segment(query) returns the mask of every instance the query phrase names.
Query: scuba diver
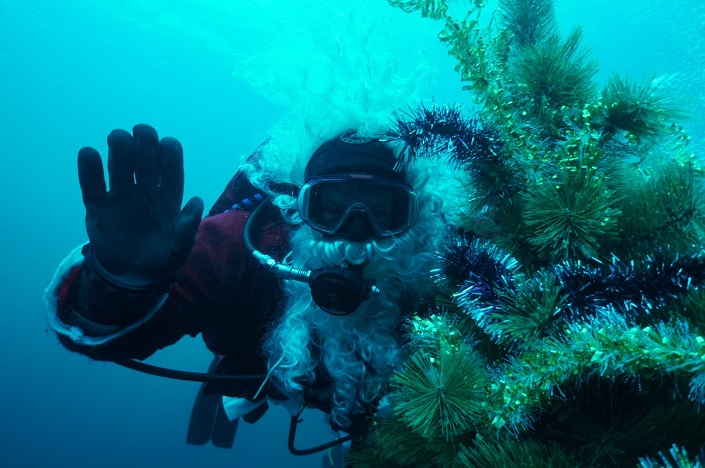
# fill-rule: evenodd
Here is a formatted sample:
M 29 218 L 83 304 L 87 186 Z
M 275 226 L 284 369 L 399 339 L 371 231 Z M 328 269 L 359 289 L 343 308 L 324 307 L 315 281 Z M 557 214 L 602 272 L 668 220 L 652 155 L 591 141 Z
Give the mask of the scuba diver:
M 213 438 L 215 445 L 230 446 L 238 419 L 255 422 L 271 403 L 283 404 L 293 416 L 289 445 L 294 454 L 308 454 L 345 441 L 361 442 L 388 389 L 388 379 L 405 361 L 403 325 L 409 315 L 427 310 L 436 290 L 431 273 L 437 262 L 436 247 L 452 229 L 430 170 L 401 162 L 398 142 L 357 128 L 314 141 L 298 180 L 277 180 L 264 161 L 274 159 L 278 150 L 266 141 L 241 167 L 205 218 L 202 199 L 194 197 L 182 207 L 184 185 L 183 152 L 178 139 L 160 138 L 154 128 L 140 123 L 130 132 L 115 129 L 108 137 L 108 189 L 99 152 L 89 146 L 78 151 L 78 170 L 89 242 L 75 249 L 59 268 L 47 292 L 50 325 L 64 347 L 97 360 L 110 361 L 153 373 L 204 382 L 195 406 L 188 442 L 204 443 Z M 146 366 L 140 361 L 185 336 L 200 335 L 215 358 L 209 373 L 198 375 Z M 318 409 L 328 414 L 331 428 L 345 434 L 324 446 L 302 451 L 294 447 L 293 434 L 303 407 Z M 210 434 L 218 427 L 231 428 L 228 436 Z

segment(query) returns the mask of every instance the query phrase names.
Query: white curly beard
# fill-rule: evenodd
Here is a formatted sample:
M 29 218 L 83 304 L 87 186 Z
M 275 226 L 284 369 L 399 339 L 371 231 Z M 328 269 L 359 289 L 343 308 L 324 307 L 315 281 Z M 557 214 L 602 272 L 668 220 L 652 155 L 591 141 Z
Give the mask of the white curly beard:
M 269 335 L 265 344 L 270 367 L 277 363 L 272 373 L 273 381 L 284 394 L 296 400 L 303 400 L 303 386 L 312 383 L 322 367 L 331 378 L 331 421 L 341 427 L 349 426 L 353 415 L 365 412 L 365 406 L 383 395 L 389 377 L 400 365 L 403 358 L 402 343 L 398 331 L 400 323 L 409 311 L 401 308 L 417 305 L 419 300 L 432 294 L 433 284 L 429 274 L 435 259 L 425 242 L 429 238 L 420 236 L 413 229 L 395 239 L 383 239 L 366 243 L 353 243 L 346 241 L 326 240 L 307 226 L 302 226 L 292 237 L 291 263 L 298 268 L 314 269 L 341 265 L 345 262 L 351 265 L 364 265 L 363 278 L 374 280 L 380 292 L 362 303 L 356 311 L 346 316 L 334 316 L 323 311 L 313 302 L 308 285 L 292 281 L 286 282 L 284 289 L 288 298 L 284 314 L 273 331 Z

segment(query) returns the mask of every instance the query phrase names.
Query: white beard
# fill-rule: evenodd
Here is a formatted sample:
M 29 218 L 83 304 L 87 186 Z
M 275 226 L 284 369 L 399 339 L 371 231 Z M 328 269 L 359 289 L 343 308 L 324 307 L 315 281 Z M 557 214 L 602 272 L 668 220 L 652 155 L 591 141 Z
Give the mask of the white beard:
M 403 304 L 413 307 L 420 298 L 428 297 L 433 292 L 433 283 L 429 275 L 436 258 L 412 230 L 397 238 L 361 243 L 326 240 L 305 224 L 291 238 L 293 266 L 312 270 L 324 267 L 337 267 L 345 262 L 352 265 L 364 265 L 363 278 L 374 280 L 380 292 L 362 303 L 356 311 L 346 316 L 334 316 L 322 310 L 312 301 L 309 285 L 288 280 L 283 287 L 288 299 L 283 316 L 267 338 L 265 345 L 274 384 L 288 397 L 302 401 L 304 385 L 312 383 L 321 365 L 332 381 L 331 421 L 342 427 L 350 426 L 352 415 L 365 413 L 365 405 L 384 395 L 389 376 L 400 366 L 403 359 L 402 343 L 398 331 L 400 323 L 411 310 L 402 310 Z

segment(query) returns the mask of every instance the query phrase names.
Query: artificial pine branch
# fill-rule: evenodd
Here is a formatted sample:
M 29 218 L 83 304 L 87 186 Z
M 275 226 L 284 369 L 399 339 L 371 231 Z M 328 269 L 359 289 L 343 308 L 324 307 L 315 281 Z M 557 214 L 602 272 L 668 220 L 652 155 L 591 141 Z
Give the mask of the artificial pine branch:
M 581 466 L 578 460 L 562 450 L 557 444 L 543 444 L 533 441 L 519 441 L 510 439 L 503 441 L 479 440 L 471 447 L 461 447 L 457 455 L 458 464 L 463 467 L 502 468 L 511 467 L 534 468 L 552 467 L 557 468 L 573 468 Z
M 411 429 L 427 439 L 432 439 L 443 436 L 448 440 L 452 440 L 473 430 L 481 410 L 481 404 L 484 399 L 484 381 L 483 361 L 463 343 L 454 347 L 441 341 L 441 348 L 437 357 L 424 353 L 417 353 L 406 363 L 403 369 L 392 377 L 390 383 L 394 392 L 394 410 Z
M 665 245 L 669 246 L 673 252 L 681 252 L 688 253 L 700 250 L 705 226 L 705 195 L 702 189 L 703 180 L 696 172 L 695 167 L 690 164 L 682 165 L 671 163 L 665 163 L 659 172 L 648 177 L 633 177 L 631 189 L 619 200 L 620 209 L 623 214 L 620 220 L 623 241 L 618 249 L 625 255 L 639 257 Z
M 705 336 L 705 288 L 695 288 L 688 294 L 679 295 L 678 299 L 672 306 L 672 308 L 680 311 L 680 315 L 689 321 L 691 325 L 701 336 Z M 664 320 L 673 315 L 671 308 L 664 308 L 660 313 Z M 658 314 L 659 310 L 653 314 Z
M 516 42 L 519 47 L 533 46 L 545 41 L 557 28 L 555 21 L 555 13 L 552 0 L 500 0 L 500 22 L 503 27 L 510 31 Z
M 525 220 L 528 243 L 547 264 L 554 264 L 569 259 L 577 259 L 588 260 L 599 257 L 603 245 L 611 245 L 615 243 L 618 232 L 617 221 L 621 213 L 617 207 L 615 194 L 604 186 L 599 175 L 589 169 L 582 171 L 565 170 L 555 179 L 546 179 L 538 181 L 533 191 L 527 193 Z
M 494 213 L 493 221 L 495 228 L 491 236 L 492 242 L 518 260 L 522 268 L 527 271 L 536 271 L 542 267 L 542 262 L 539 258 L 537 253 L 530 245 L 528 239 L 528 231 L 525 224 L 524 214 L 526 203 L 523 197 L 517 197 L 507 200 L 498 206 Z
M 602 128 L 606 135 L 612 135 L 621 130 L 627 133 L 629 137 L 637 141 L 647 138 L 655 138 L 664 135 L 676 121 L 681 120 L 684 116 L 684 112 L 675 105 L 672 92 L 668 91 L 668 79 L 663 77 L 651 79 L 640 84 L 635 83 L 626 78 L 615 74 L 610 77 L 602 92 L 602 108 L 600 113 L 596 115 L 596 122 Z
M 486 318 L 486 324 L 483 328 L 489 335 L 494 337 L 497 343 L 510 350 L 525 349 L 534 345 L 541 339 L 555 332 L 556 325 L 561 323 L 565 317 L 568 306 L 567 297 L 560 283 L 555 276 L 545 271 L 541 271 L 527 279 L 522 277 L 517 283 L 517 287 L 513 290 L 498 290 L 500 306 L 492 309 Z
M 375 468 L 382 466 L 396 467 L 423 466 L 435 466 L 434 459 L 447 448 L 445 438 L 441 438 L 441 449 L 432 450 L 433 445 L 427 439 L 412 431 L 398 418 L 388 418 L 375 420 L 371 436 L 361 449 L 348 452 L 346 462 L 353 466 Z
M 596 92 L 596 87 L 592 80 L 598 69 L 597 62 L 591 55 L 590 51 L 582 45 L 582 30 L 576 29 L 564 40 L 555 34 L 545 41 L 519 51 L 513 71 L 514 93 L 520 107 L 529 110 L 543 136 L 558 136 L 565 123 L 565 114 L 576 109 L 581 109 Z
M 668 434 L 668 440 L 678 440 L 688 448 L 697 447 L 705 441 L 701 428 L 705 425 L 705 412 L 694 412 L 691 403 L 681 398 L 674 398 L 673 388 L 678 386 L 678 381 L 661 381 L 619 377 L 609 379 L 579 376 L 567 385 L 561 386 L 562 398 L 553 397 L 549 404 L 545 405 L 534 426 L 541 429 L 536 432 L 542 442 L 559 445 L 574 454 L 588 466 L 630 466 L 640 456 L 657 453 L 659 449 L 666 448 L 671 442 L 664 443 L 664 434 Z

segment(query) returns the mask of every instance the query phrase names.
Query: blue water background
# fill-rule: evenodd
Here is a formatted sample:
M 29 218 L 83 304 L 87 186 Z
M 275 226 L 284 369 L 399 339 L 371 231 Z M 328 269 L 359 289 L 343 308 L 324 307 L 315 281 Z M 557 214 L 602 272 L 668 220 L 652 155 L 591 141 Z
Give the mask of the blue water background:
M 91 362 L 60 347 L 55 337 L 47 332 L 41 295 L 60 260 L 86 238 L 75 164 L 77 149 L 90 144 L 105 154 L 108 131 L 145 122 L 182 141 L 186 159 L 186 198 L 198 194 L 210 205 L 232 175 L 240 157 L 251 151 L 286 113 L 284 106 L 268 100 L 233 73 L 242 58 L 276 45 L 276 28 L 290 21 L 327 40 L 325 16 L 350 12 L 352 2 L 274 1 L 226 2 L 204 1 L 0 1 L 0 288 L 3 305 L 0 317 L 0 467 L 239 466 L 320 466 L 322 455 L 295 458 L 286 451 L 287 411 L 275 407 L 256 426 L 241 424 L 233 450 L 187 446 L 184 441 L 192 400 L 199 385 L 143 375 L 108 364 Z M 693 118 L 684 122 L 702 156 L 704 132 L 705 7 L 700 0 L 649 0 L 597 1 L 558 0 L 557 11 L 564 28 L 584 24 L 586 39 L 601 62 L 600 81 L 614 71 L 638 79 L 671 73 Z M 404 14 L 380 0 L 364 3 L 390 15 L 390 47 L 397 47 L 400 59 L 409 56 L 409 48 L 421 48 L 441 73 L 441 82 L 433 94 L 439 102 L 468 102 L 443 46 L 435 38 L 439 23 Z M 199 339 L 185 339 L 149 362 L 192 370 L 205 370 L 210 358 Z M 300 445 L 327 440 L 321 415 L 308 413 Z

